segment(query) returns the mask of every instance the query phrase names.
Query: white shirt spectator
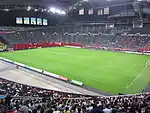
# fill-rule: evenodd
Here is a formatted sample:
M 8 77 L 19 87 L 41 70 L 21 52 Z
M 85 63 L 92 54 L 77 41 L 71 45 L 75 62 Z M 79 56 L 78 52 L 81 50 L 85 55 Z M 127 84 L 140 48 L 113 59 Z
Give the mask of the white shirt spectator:
M 53 113 L 60 113 L 60 111 L 56 110 L 58 111 L 53 111 Z
M 103 108 L 103 112 L 106 113 L 112 113 L 112 109 L 105 108 L 104 110 Z
M 20 110 L 24 112 L 22 113 L 28 113 L 29 109 L 28 107 L 24 105 L 23 107 L 22 105 Z

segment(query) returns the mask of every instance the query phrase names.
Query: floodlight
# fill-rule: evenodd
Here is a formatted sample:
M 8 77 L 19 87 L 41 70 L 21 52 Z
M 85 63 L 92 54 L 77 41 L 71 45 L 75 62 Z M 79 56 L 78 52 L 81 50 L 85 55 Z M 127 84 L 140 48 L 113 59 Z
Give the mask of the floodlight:
M 61 13 L 59 14 L 65 15 L 67 13 L 65 11 L 61 11 Z
M 27 11 L 30 11 L 31 9 L 30 5 L 29 7 L 28 5 Z
M 37 11 L 37 9 L 33 10 L 36 11 Z
M 4 11 L 9 11 L 9 9 L 4 9 Z
M 47 11 L 50 12 L 55 13 L 63 15 L 67 14 L 66 13 L 65 11 L 52 7 Z
M 54 13 L 55 13 L 56 9 L 53 7 L 49 9 L 51 10 L 50 11 Z
M 61 10 L 57 9 L 54 11 L 59 14 L 61 14 Z

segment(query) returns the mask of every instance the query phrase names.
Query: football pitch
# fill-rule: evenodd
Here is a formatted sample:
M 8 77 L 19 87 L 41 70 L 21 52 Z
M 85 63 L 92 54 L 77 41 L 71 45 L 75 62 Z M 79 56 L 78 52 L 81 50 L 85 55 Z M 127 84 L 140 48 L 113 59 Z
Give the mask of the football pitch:
M 150 80 L 150 63 L 148 64 L 150 60 L 150 56 L 142 55 L 130 54 L 115 52 L 95 50 L 82 49 L 66 48 L 61 47 L 58 47 L 54 48 L 46 48 L 27 50 L 18 51 L 10 52 L 6 52 L 0 53 L 0 56 L 3 57 L 7 58 L 11 60 L 26 64 L 37 68 L 69 78 L 71 80 L 76 80 L 80 81 L 84 83 L 84 85 L 104 91 L 113 94 L 117 94 L 120 92 L 128 94 L 133 93 L 137 93 L 143 90 L 147 84 Z

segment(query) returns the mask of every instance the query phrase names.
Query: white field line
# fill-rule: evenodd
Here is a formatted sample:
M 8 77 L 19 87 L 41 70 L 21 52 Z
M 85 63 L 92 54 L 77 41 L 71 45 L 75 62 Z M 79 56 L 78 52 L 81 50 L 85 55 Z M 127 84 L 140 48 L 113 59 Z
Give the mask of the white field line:
M 140 77 L 144 72 L 147 68 L 148 67 L 147 64 L 149 61 L 147 61 L 145 66 L 142 71 L 137 77 L 136 75 L 136 78 L 127 85 L 126 89 L 127 89 Z

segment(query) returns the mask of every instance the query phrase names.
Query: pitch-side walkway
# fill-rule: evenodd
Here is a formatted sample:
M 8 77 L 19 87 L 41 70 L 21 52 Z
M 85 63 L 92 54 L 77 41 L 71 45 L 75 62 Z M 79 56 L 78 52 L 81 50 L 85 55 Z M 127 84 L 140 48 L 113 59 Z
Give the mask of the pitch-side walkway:
M 22 68 L 16 69 L 16 66 L 13 65 L 0 60 L 0 78 L 1 78 L 16 82 L 28 85 L 38 87 L 47 89 L 60 91 L 74 93 L 89 95 L 98 96 L 102 96 L 101 94 L 93 92 L 83 88 L 67 83 L 60 80 L 55 79 L 38 73 Z

